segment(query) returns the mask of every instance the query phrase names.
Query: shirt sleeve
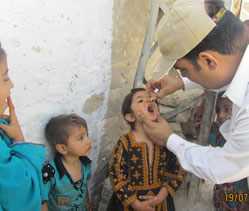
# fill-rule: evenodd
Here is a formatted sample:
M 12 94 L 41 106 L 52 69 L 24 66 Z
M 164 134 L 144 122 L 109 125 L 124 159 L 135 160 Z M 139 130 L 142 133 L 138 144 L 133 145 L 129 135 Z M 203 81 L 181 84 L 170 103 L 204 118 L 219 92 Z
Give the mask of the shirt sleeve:
M 8 163 L 9 160 L 11 156 L 10 151 L 11 151 L 9 147 L 7 145 L 5 141 L 0 137 L 0 147 L 1 151 L 0 156 L 0 163 Z
M 4 164 L 8 163 L 11 157 L 11 148 L 8 146 L 12 144 L 12 143 L 11 139 L 8 137 L 2 129 L 0 129 L 0 151 L 1 149 L 0 157 L 0 161 L 1 165 L 3 162 Z M 9 123 L 6 120 L 0 119 L 0 124 L 5 124 L 5 125 Z
M 167 142 L 167 148 L 175 154 L 180 162 L 180 163 L 184 169 L 193 173 L 197 176 L 204 179 L 209 180 L 217 184 L 237 181 L 249 176 L 249 166 L 248 162 L 249 158 L 249 131 L 248 127 L 249 123 L 249 112 L 246 110 L 237 114 L 233 121 L 232 127 L 229 126 L 229 133 L 225 134 L 222 134 L 226 140 L 226 144 L 222 147 L 202 146 L 187 141 L 175 134 L 172 134 L 169 138 Z
M 128 206 L 137 199 L 136 194 L 136 193 L 133 189 L 128 178 L 128 165 L 127 160 L 128 162 L 127 150 L 123 145 L 121 140 L 119 140 L 116 147 L 114 149 L 113 154 L 113 158 L 112 162 L 110 166 L 110 175 L 111 181 L 114 191 L 119 199 L 124 205 L 124 206 Z

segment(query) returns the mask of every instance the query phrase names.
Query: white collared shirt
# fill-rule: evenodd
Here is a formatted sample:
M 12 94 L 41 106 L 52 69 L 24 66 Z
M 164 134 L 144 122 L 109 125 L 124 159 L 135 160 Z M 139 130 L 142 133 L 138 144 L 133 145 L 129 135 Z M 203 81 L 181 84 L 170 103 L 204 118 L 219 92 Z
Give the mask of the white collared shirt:
M 249 176 L 249 47 L 247 47 L 237 71 L 232 81 L 229 85 L 224 95 L 230 99 L 233 103 L 232 115 L 230 120 L 228 120 L 219 128 L 227 143 L 222 147 L 203 146 L 188 142 L 176 134 L 172 134 L 168 139 L 167 144 L 167 148 L 177 156 L 183 168 L 199 177 L 213 182 L 219 184 L 236 181 Z M 185 79 L 184 81 L 186 89 L 195 87 L 194 83 L 189 84 Z

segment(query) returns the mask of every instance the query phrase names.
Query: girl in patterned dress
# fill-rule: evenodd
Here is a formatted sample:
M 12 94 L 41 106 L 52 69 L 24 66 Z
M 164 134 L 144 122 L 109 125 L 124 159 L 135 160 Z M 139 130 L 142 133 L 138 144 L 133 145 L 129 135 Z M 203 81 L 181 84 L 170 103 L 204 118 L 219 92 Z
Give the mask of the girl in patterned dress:
M 118 141 L 113 151 L 113 158 L 110 167 L 110 175 L 114 193 L 109 203 L 108 211 L 131 211 L 135 210 L 142 211 L 175 211 L 173 197 L 177 189 L 182 182 L 185 175 L 185 173 L 181 168 L 174 155 L 164 147 L 153 144 L 143 129 L 142 124 L 137 120 L 138 115 L 142 114 L 155 122 L 159 116 L 159 109 L 156 102 L 151 95 L 142 88 L 138 88 L 132 90 L 125 98 L 122 107 L 122 113 L 125 119 L 132 129 L 128 134 L 122 135 Z

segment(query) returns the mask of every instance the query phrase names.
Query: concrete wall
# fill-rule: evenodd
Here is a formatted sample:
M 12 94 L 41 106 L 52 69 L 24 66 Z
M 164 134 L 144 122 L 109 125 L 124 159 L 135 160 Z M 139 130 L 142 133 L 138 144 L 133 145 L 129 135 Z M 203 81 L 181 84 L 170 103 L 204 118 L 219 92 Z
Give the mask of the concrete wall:
M 96 160 L 100 138 L 102 134 L 102 122 L 107 106 L 107 99 L 111 76 L 111 51 L 112 29 L 112 0 L 94 0 L 88 1 L 76 0 L 72 1 L 64 0 L 9 0 L 7 1 L 1 1 L 0 12 L 0 40 L 8 55 L 10 75 L 15 85 L 12 93 L 19 119 L 27 140 L 38 143 L 44 143 L 43 132 L 44 125 L 51 116 L 61 113 L 75 112 L 88 120 L 91 136 L 94 140 L 94 148 L 92 154 L 93 160 Z

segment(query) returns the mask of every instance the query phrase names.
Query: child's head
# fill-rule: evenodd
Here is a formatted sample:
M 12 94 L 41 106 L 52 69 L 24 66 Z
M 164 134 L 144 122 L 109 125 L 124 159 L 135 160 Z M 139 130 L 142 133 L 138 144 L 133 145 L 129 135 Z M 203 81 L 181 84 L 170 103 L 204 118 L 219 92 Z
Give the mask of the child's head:
M 231 117 L 232 111 L 232 105 L 231 100 L 230 102 L 228 98 L 224 98 L 220 96 L 219 96 L 216 103 L 216 107 L 217 121 L 220 125 L 224 122 Z
M 0 45 L 0 113 L 1 115 L 4 111 L 5 106 L 6 108 L 6 100 L 8 96 L 9 98 L 11 91 L 11 87 L 12 89 L 13 85 L 10 79 L 9 80 L 8 71 L 7 59 L 6 54 L 4 50 L 1 46 L 1 43 Z
M 47 140 L 53 151 L 58 153 L 64 156 L 75 156 L 79 157 L 82 156 L 86 156 L 89 152 L 91 148 L 91 141 L 88 137 L 88 131 L 87 124 L 85 120 L 79 116 L 75 114 L 70 114 L 68 115 L 61 115 L 51 118 L 47 124 L 45 128 L 45 136 Z
M 143 115 L 144 117 L 149 119 L 153 121 L 157 120 L 160 114 L 159 113 L 159 109 L 156 100 L 155 96 L 153 96 L 143 88 L 135 88 L 130 91 L 130 92 L 125 98 L 122 105 L 122 113 L 125 119 L 130 126 L 133 131 L 136 127 L 137 121 L 139 115 Z

